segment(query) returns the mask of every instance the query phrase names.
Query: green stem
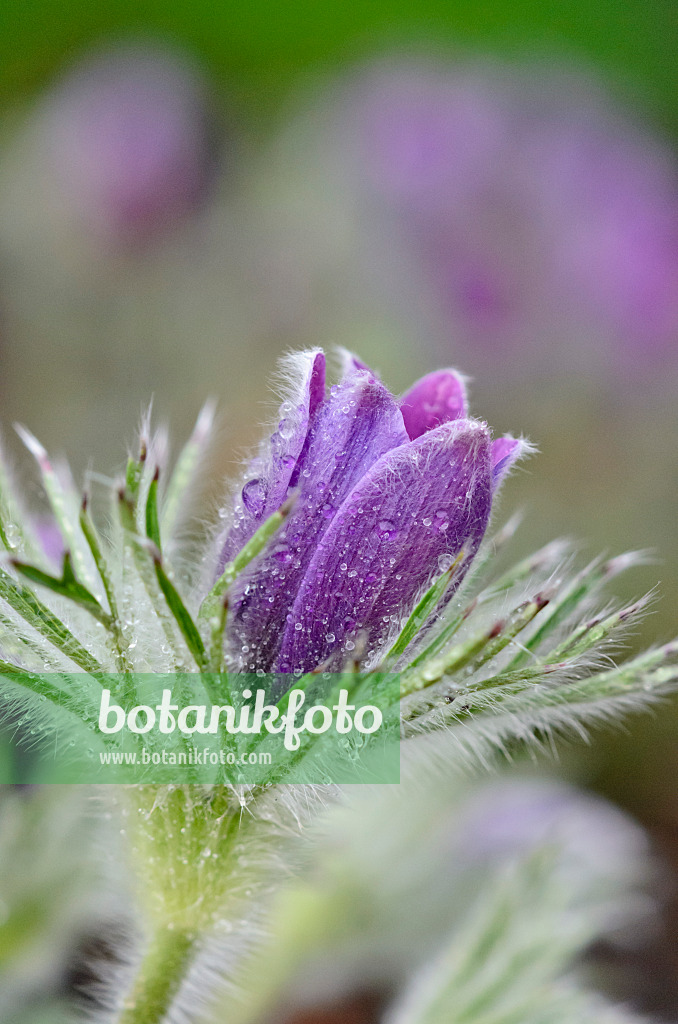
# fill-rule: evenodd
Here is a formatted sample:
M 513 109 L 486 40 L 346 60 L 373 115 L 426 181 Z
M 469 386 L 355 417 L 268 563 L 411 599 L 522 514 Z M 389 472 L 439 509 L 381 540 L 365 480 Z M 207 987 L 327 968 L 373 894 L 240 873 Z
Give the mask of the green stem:
M 165 929 L 155 934 L 143 957 L 131 992 L 124 1004 L 118 1024 L 160 1024 L 169 1010 L 191 964 L 194 952 L 194 935 L 178 930 Z

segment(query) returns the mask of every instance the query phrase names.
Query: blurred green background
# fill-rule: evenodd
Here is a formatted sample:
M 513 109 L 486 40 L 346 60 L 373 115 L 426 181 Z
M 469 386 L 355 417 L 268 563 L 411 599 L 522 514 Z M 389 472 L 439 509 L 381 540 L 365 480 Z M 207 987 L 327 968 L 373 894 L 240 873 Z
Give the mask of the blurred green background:
M 79 50 L 122 32 L 156 33 L 187 46 L 206 62 L 211 72 L 252 115 L 266 117 L 281 106 L 290 87 L 310 68 L 329 70 L 372 55 L 376 50 L 416 42 L 461 46 L 518 57 L 534 54 L 572 57 L 592 63 L 612 79 L 635 92 L 667 128 L 678 130 L 678 114 L 675 103 L 675 68 L 678 16 L 672 0 L 643 4 L 605 0 L 592 4 L 579 0 L 533 2 L 420 0 L 417 4 L 379 0 L 334 4 L 290 1 L 279 5 L 253 0 L 246 4 L 191 2 L 110 2 L 93 5 L 83 0 L 46 3 L 5 0 L 2 6 L 3 33 L 0 42 L 0 95 L 5 104 L 40 89 L 59 68 Z

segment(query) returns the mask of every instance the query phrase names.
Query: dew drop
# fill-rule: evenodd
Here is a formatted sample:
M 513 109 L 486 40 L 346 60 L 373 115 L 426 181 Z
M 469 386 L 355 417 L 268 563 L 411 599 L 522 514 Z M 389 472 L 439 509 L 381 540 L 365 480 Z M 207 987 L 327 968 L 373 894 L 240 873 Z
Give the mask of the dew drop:
M 258 478 L 254 478 L 246 483 L 242 490 L 242 501 L 248 511 L 254 515 L 259 515 L 263 511 L 265 503 L 265 492 L 262 483 Z
M 293 554 L 288 544 L 282 543 L 273 548 L 272 554 L 274 559 L 281 565 L 287 564 L 291 561 Z
M 278 423 L 278 431 L 282 439 L 288 440 L 293 436 L 295 429 L 295 424 L 292 419 L 284 418 Z
M 438 569 L 442 572 L 449 570 L 454 562 L 454 558 L 451 554 L 447 553 L 443 553 L 438 556 Z
M 285 447 L 284 442 L 282 437 L 278 431 L 276 431 L 271 435 L 270 440 L 271 450 L 274 456 L 282 457 Z
M 377 523 L 377 531 L 380 537 L 385 540 L 391 540 L 395 538 L 397 534 L 397 530 L 394 523 L 391 520 L 383 519 Z

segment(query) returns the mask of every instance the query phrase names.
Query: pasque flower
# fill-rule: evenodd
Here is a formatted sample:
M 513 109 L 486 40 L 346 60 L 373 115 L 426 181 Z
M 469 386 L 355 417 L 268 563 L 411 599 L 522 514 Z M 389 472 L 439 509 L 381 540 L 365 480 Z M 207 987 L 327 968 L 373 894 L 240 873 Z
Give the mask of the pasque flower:
M 15 732 L 46 752 L 46 770 L 52 771 L 57 743 L 90 781 L 116 751 L 101 728 L 102 680 L 109 681 L 132 716 L 143 709 L 148 683 L 196 685 L 219 710 L 240 700 L 237 670 L 275 673 L 280 705 L 313 690 L 315 678 L 296 678 L 319 667 L 348 672 L 329 686 L 358 696 L 376 686 L 402 743 L 398 752 L 417 787 L 435 791 L 434 762 L 441 757 L 447 774 L 491 767 L 498 752 L 526 749 L 676 689 L 678 643 L 659 646 L 617 664 L 609 657 L 610 643 L 645 607 L 643 599 L 623 609 L 597 604 L 603 586 L 635 559 L 596 560 L 572 576 L 562 544 L 553 544 L 499 572 L 493 555 L 511 538 L 510 525 L 494 536 L 473 571 L 464 575 L 486 531 L 496 488 L 526 444 L 508 436 L 493 440 L 487 424 L 468 416 L 464 379 L 450 369 L 429 373 L 397 399 L 360 360 L 344 353 L 340 382 L 325 391 L 325 355 L 317 349 L 288 357 L 286 394 L 276 426 L 249 467 L 220 530 L 211 535 L 195 525 L 212 419 L 209 405 L 172 466 L 166 436 L 146 419 L 123 479 L 89 481 L 83 494 L 63 465 L 57 473 L 44 447 L 23 427 L 19 433 L 33 456 L 64 548 L 60 573 L 0 454 L 0 700 Z M 119 1024 L 151 1024 L 194 1017 L 212 993 L 194 988 L 221 963 L 230 1003 L 223 1020 L 253 1008 L 230 996 L 242 978 L 271 974 L 259 938 L 277 889 L 307 867 L 306 829 L 341 792 L 341 779 L 327 775 L 336 760 L 309 729 L 305 747 L 265 760 L 260 777 L 248 782 L 238 767 L 264 751 L 258 737 L 244 729 L 245 741 L 205 784 L 190 762 L 176 760 L 181 774 L 148 778 L 141 756 L 139 785 L 101 785 L 113 830 L 96 846 L 130 867 L 136 880 L 135 921 L 145 940 L 124 956 L 134 967 L 134 980 L 106 966 Z M 546 939 L 572 934 L 569 910 L 531 939 L 532 907 L 561 907 L 562 877 L 556 874 L 552 888 L 518 890 L 516 926 L 501 891 L 482 902 L 500 964 L 533 963 L 534 948 L 565 973 L 573 961 L 572 946 L 551 947 Z M 375 733 L 341 748 L 347 759 L 366 748 L 370 784 L 384 738 Z M 478 854 L 507 842 L 475 818 Z M 470 997 L 475 1007 L 483 977 L 501 975 L 480 962 Z M 313 770 L 309 786 L 295 783 L 293 771 L 305 761 Z M 393 866 L 393 846 L 387 841 L 377 859 L 380 872 Z M 479 936 L 474 916 L 458 947 L 464 949 Z M 558 1021 L 601 1018 L 579 1007 Z M 405 1011 L 393 1020 L 432 1020 L 412 1013 L 409 994 Z M 495 921 L 506 921 L 506 935 L 495 935 Z M 520 842 L 532 828 L 529 812 Z
M 449 594 L 461 580 L 484 535 L 490 515 L 493 492 L 526 444 L 509 436 L 493 440 L 487 424 L 469 417 L 464 380 L 453 370 L 438 370 L 422 378 L 400 399 L 395 398 L 367 366 L 345 353 L 342 379 L 325 393 L 325 357 L 319 349 L 292 358 L 288 364 L 295 383 L 281 409 L 278 426 L 249 467 L 222 544 L 220 568 L 233 558 L 260 525 L 290 494 L 295 496 L 292 512 L 274 541 L 239 579 L 231 596 L 229 638 L 240 668 L 268 672 L 303 672 L 323 664 L 336 669 L 354 656 L 368 664 L 377 661 L 406 613 L 435 577 L 454 568 Z

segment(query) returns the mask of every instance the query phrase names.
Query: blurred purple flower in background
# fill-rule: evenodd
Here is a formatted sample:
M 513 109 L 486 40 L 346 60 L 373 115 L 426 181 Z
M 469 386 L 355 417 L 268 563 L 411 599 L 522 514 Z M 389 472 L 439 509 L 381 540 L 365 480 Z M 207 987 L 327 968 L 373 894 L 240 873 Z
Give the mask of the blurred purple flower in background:
M 62 533 L 54 519 L 46 514 L 33 519 L 33 527 L 42 552 L 50 563 L 60 566 L 66 549 Z
M 647 836 L 620 810 L 601 798 L 554 780 L 539 778 L 517 779 L 495 782 L 481 788 L 455 825 L 463 838 L 463 848 L 457 854 L 474 864 L 490 861 L 499 862 L 509 856 L 518 856 L 543 846 L 562 846 L 579 869 L 596 870 L 617 876 L 625 872 L 632 874 L 649 847 Z
M 446 349 L 463 346 L 494 362 L 499 353 L 531 349 L 537 360 L 532 366 L 556 364 L 559 350 L 597 350 L 595 359 L 638 362 L 667 354 L 678 342 L 678 176 L 670 154 L 651 136 L 622 119 L 611 103 L 582 76 L 546 68 L 505 69 L 492 65 L 437 66 L 427 61 L 377 65 L 352 81 L 313 122 L 343 169 L 345 194 L 354 196 L 360 232 L 380 224 L 391 276 L 395 251 L 404 263 L 399 286 L 390 288 L 388 301 L 405 303 L 414 325 L 408 332 L 418 339 L 431 326 Z
M 486 424 L 468 417 L 464 381 L 452 370 L 435 371 L 418 382 L 398 401 L 363 363 L 346 354 L 342 379 L 325 394 L 325 357 L 319 349 L 289 358 L 290 392 L 280 411 L 279 426 L 250 465 L 222 544 L 220 567 L 233 558 L 265 518 L 276 510 L 290 492 L 298 492 L 294 508 L 273 542 L 239 578 L 232 594 L 230 627 L 235 649 L 242 651 L 242 668 L 271 672 L 310 671 L 324 663 L 337 670 L 352 656 L 374 664 L 420 594 L 439 576 L 449 570 L 454 577 L 448 595 L 461 580 L 482 539 L 488 523 L 494 490 L 513 462 L 525 451 L 525 443 L 509 437 L 492 440 Z
M 91 54 L 69 71 L 47 100 L 44 111 L 48 158 L 79 218 L 108 239 L 124 243 L 144 240 L 175 222 L 202 202 L 214 173 L 216 152 L 216 116 L 205 83 L 196 68 L 183 56 L 162 46 L 133 42 Z

